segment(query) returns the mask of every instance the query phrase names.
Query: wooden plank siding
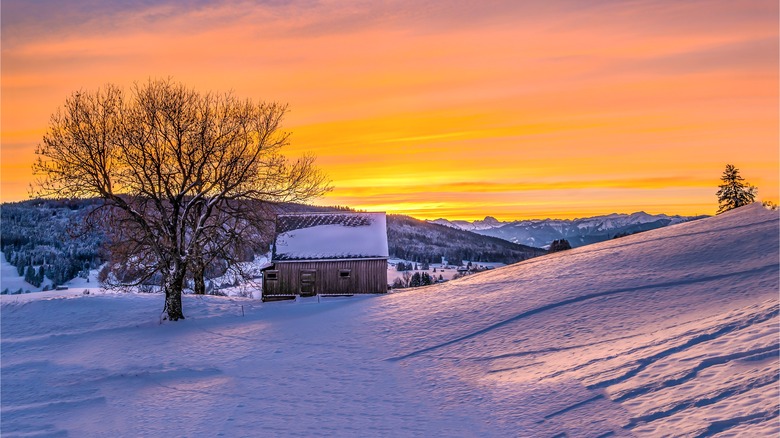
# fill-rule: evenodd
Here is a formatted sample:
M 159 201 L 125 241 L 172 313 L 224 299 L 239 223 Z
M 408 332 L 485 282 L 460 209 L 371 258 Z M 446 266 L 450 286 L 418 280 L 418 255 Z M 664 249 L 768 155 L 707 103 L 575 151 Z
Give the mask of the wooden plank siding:
M 273 267 L 265 272 L 263 280 L 263 299 L 278 299 L 300 295 L 302 291 L 302 285 L 307 290 L 307 284 L 301 282 L 303 272 L 305 280 L 311 278 L 313 273 L 314 282 L 312 294 L 325 295 L 345 295 L 387 293 L 387 259 L 351 260 L 345 259 L 330 261 L 313 261 L 275 262 Z M 276 271 L 276 279 L 270 279 L 268 274 Z

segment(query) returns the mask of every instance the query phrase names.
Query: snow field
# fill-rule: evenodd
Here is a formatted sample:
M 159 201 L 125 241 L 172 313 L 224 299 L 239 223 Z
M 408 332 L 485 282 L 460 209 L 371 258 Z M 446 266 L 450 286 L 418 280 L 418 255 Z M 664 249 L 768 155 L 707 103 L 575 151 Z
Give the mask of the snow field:
M 252 299 L 184 296 L 185 321 L 159 324 L 162 296 L 151 294 L 95 294 L 33 300 L 1 296 L 1 436 L 480 436 L 778 436 L 778 290 L 778 214 L 753 205 L 712 218 L 682 224 L 538 258 L 434 286 L 369 297 L 314 299 L 264 304 Z
M 417 305 L 410 307 L 399 301 L 398 315 L 420 338 L 403 347 L 394 358 L 400 361 L 437 361 L 451 365 L 449 373 L 471 372 L 464 381 L 514 400 L 510 409 L 496 415 L 532 436 L 565 433 L 574 436 L 633 433 L 648 436 L 712 435 L 747 428 L 755 436 L 774 436 L 777 430 L 778 388 L 778 228 L 777 214 L 754 205 L 721 216 L 556 254 L 442 285 L 436 290 L 416 292 Z M 537 402 L 531 403 L 521 393 L 537 393 Z M 563 395 L 551 389 L 560 385 L 566 388 Z M 401 293 L 387 298 L 398 301 Z M 395 310 L 386 305 L 386 315 Z M 401 332 L 399 339 L 412 338 Z

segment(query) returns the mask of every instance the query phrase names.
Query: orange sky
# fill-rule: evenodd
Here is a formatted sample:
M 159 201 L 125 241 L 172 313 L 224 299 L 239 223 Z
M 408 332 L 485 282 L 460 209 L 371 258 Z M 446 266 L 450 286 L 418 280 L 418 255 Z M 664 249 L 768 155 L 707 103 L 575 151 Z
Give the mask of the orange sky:
M 175 1 L 164 2 L 38 1 L 2 1 L 2 201 L 26 199 L 35 145 L 40 141 L 51 113 L 76 89 L 93 89 L 108 82 L 124 86 L 153 77 L 171 77 L 201 90 L 234 91 L 238 96 L 289 103 L 291 110 L 284 126 L 293 133 L 289 155 L 313 151 L 336 189 L 316 203 L 409 214 L 421 218 L 475 219 L 490 214 L 502 220 L 549 217 L 579 217 L 615 212 L 645 211 L 672 214 L 714 214 L 718 204 L 714 194 L 725 163 L 734 163 L 749 182 L 759 187 L 759 199 L 777 202 L 779 168 L 778 1 L 638 1 L 634 2 L 553 0 L 530 5 L 515 1 L 447 2 L 341 2 L 337 1 L 243 2 Z

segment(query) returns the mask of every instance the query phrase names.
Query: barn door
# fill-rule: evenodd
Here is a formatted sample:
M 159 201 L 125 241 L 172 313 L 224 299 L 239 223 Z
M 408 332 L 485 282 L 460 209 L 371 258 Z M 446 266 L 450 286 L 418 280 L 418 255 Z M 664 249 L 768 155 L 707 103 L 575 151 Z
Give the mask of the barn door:
M 305 269 L 300 271 L 300 276 L 299 280 L 300 286 L 300 296 L 312 296 L 316 294 L 316 270 L 309 270 Z

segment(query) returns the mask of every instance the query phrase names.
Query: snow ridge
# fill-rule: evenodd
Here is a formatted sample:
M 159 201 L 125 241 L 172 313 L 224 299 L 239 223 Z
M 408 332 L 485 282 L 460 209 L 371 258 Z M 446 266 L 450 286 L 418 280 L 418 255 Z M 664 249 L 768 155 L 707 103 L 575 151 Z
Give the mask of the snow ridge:
M 527 311 L 474 332 L 446 342 L 428 347 L 399 356 L 387 359 L 393 361 L 403 360 L 466 340 L 483 334 L 533 315 L 563 306 L 581 303 L 588 300 L 621 293 L 640 291 L 644 289 L 663 288 L 688 285 L 692 283 L 715 281 L 736 277 L 767 272 L 778 272 L 778 267 L 775 263 L 746 271 L 714 275 L 701 278 L 696 278 L 644 286 L 623 288 L 579 296 L 561 301 L 548 304 L 538 308 Z M 776 308 L 767 319 L 778 316 L 778 312 Z M 698 343 L 694 339 L 693 343 Z

